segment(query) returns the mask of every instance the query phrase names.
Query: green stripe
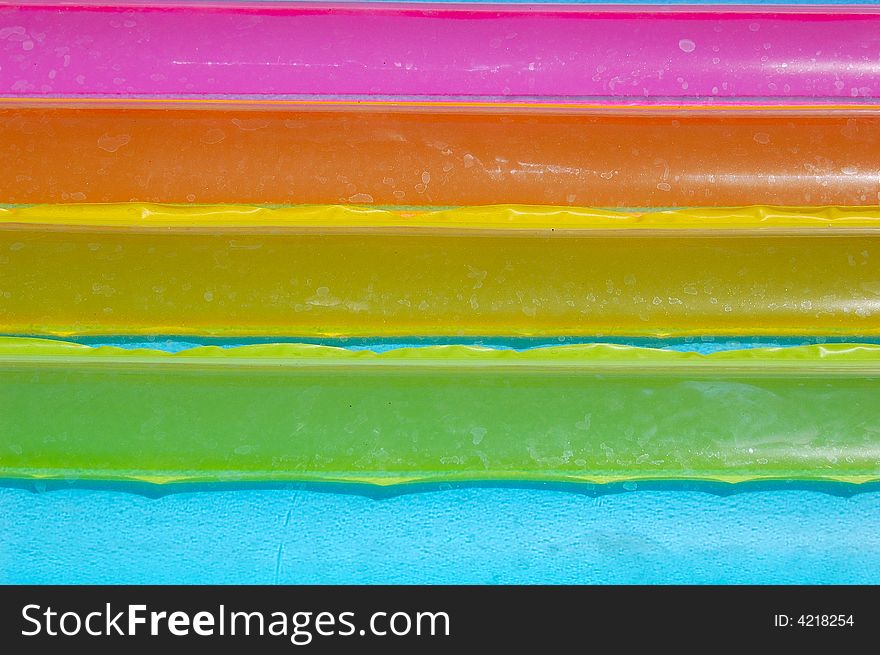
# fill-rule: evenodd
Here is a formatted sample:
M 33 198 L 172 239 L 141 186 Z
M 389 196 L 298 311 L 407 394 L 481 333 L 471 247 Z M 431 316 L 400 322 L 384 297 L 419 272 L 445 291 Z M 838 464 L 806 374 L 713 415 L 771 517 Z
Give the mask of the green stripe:
M 380 353 L 288 344 L 232 348 L 202 347 L 178 353 L 85 346 L 30 339 L 0 339 L 0 476 L 156 481 L 305 481 L 389 483 L 419 481 L 543 480 L 552 481 L 831 479 L 862 482 L 880 479 L 880 352 L 879 346 L 843 344 L 724 352 L 705 355 L 606 345 L 562 346 L 519 352 L 452 346 L 403 349 Z

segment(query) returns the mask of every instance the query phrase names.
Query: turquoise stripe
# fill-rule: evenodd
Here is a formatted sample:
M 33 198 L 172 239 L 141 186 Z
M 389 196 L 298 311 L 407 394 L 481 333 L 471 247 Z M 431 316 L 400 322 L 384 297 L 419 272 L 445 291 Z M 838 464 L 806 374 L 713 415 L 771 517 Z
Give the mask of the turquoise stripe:
M 19 488 L 0 487 L 0 583 L 734 583 L 880 583 L 880 492 L 875 489 L 848 496 L 803 489 L 743 492 L 725 496 L 698 491 L 656 490 L 591 496 L 556 489 L 467 487 L 373 499 L 362 495 L 329 493 L 303 488 L 257 489 L 174 494 L 155 498 L 119 491 L 73 489 L 36 493 Z

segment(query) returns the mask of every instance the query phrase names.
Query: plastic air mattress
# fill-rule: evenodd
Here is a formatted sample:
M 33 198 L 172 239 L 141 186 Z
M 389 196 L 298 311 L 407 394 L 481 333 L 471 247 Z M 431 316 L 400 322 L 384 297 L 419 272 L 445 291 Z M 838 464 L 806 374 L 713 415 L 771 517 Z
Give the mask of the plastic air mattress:
M 861 337 L 880 334 L 880 220 L 873 208 L 683 210 L 639 214 L 544 207 L 480 207 L 431 212 L 411 212 L 339 207 L 258 208 L 241 206 L 185 207 L 135 205 L 45 206 L 0 210 L 0 331 L 7 334 L 50 335 L 173 335 L 293 337 L 502 336 L 811 336 Z
M 618 346 L 562 346 L 514 352 L 450 346 L 395 350 L 380 354 L 317 346 L 273 345 L 232 348 L 202 347 L 178 353 L 85 346 L 30 339 L 4 338 L 0 340 L 0 413 L 5 446 L 0 453 L 0 475 L 9 478 L 61 478 L 154 481 L 315 481 L 387 484 L 422 481 L 540 480 L 605 482 L 649 479 L 737 481 L 775 479 L 862 482 L 880 479 L 878 382 L 880 378 L 880 346 L 835 345 L 753 350 L 702 355 Z

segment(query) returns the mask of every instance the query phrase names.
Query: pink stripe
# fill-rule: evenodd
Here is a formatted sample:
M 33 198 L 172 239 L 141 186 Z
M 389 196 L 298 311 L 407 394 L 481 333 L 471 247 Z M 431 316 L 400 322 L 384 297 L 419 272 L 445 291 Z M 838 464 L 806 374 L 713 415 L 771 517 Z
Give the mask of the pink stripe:
M 0 95 L 257 95 L 514 96 L 626 98 L 880 98 L 880 14 L 847 9 L 825 14 L 813 12 L 681 12 L 583 11 L 416 9 L 370 7 L 320 8 L 253 6 L 152 8 L 23 6 L 0 8 Z

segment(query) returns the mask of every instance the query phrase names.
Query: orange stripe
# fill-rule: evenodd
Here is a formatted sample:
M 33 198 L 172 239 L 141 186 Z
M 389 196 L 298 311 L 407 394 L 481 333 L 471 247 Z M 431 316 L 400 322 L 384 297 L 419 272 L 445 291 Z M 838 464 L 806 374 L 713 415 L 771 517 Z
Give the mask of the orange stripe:
M 880 115 L 852 111 L 800 113 L 750 111 L 707 115 L 688 112 L 629 113 L 604 111 L 533 112 L 499 109 L 384 111 L 380 109 L 269 106 L 258 112 L 220 106 L 171 105 L 123 106 L 119 101 L 111 107 L 25 106 L 0 108 L 0 203 L 123 202 L 301 204 L 356 204 L 440 206 L 510 203 L 622 207 L 727 206 L 762 204 L 809 205 L 880 205 Z

